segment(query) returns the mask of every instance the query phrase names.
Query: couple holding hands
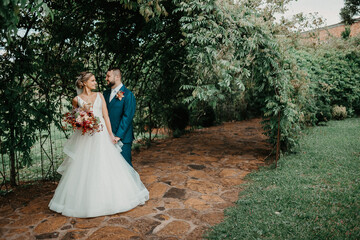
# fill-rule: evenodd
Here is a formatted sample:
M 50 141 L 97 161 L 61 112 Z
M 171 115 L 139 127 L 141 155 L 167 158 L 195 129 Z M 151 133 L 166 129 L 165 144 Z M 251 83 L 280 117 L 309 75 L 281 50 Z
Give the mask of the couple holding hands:
M 96 80 L 94 74 L 87 72 L 81 73 L 76 82 L 77 95 L 72 102 L 74 108 L 84 108 L 87 104 L 91 106 L 94 116 L 98 118 L 103 126 L 103 130 L 92 135 L 84 134 L 76 130 L 64 145 L 64 151 L 67 156 L 57 171 L 63 175 L 49 204 L 49 208 L 66 216 L 86 218 L 113 214 L 126 211 L 143 204 L 149 199 L 149 193 L 141 181 L 139 175 L 132 167 L 131 150 L 132 142 L 134 138 L 132 120 L 135 112 L 136 102 L 133 93 L 124 86 L 121 80 L 121 73 L 119 69 L 110 69 L 106 75 L 106 80 L 110 88 L 102 93 L 92 92 L 96 87 Z M 117 147 L 120 143 L 122 148 Z

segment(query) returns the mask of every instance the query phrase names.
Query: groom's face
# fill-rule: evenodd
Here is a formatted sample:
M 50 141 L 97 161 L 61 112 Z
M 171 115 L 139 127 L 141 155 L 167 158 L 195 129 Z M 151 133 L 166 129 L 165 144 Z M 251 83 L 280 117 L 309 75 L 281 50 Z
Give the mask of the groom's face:
M 106 80 L 108 85 L 111 87 L 115 84 L 115 77 L 113 73 L 113 71 L 108 71 L 106 75 Z

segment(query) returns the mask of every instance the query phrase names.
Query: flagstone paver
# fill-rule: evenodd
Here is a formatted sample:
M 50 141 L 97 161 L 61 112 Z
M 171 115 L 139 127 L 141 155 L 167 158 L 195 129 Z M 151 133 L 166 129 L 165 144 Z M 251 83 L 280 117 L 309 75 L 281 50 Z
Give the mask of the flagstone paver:
M 201 239 L 204 232 L 210 227 L 223 221 L 225 208 L 232 206 L 237 199 L 245 176 L 251 171 L 264 164 L 264 159 L 271 150 L 262 131 L 259 118 L 247 121 L 228 123 L 213 127 L 196 130 L 179 138 L 171 138 L 159 141 L 150 148 L 142 150 L 133 156 L 134 166 L 150 193 L 150 200 L 144 205 L 127 212 L 113 215 L 87 219 L 65 217 L 49 210 L 47 206 L 56 188 L 56 184 L 44 183 L 42 191 L 31 193 L 28 197 L 18 195 L 15 202 L 3 198 L 0 206 L 0 239 L 59 239 L 63 240 L 74 239 L 195 239 Z

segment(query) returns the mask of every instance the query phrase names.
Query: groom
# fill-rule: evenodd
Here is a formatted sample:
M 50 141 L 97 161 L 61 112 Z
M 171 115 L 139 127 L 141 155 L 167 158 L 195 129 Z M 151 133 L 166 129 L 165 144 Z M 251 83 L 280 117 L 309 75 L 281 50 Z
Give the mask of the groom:
M 104 91 L 103 95 L 105 99 L 108 110 L 112 131 L 115 137 L 116 142 L 121 141 L 123 144 L 121 153 L 127 162 L 132 166 L 131 148 L 134 137 L 133 130 L 133 126 L 132 122 L 134 115 L 136 106 L 136 102 L 133 93 L 124 86 L 121 80 L 121 73 L 119 69 L 115 68 L 108 71 L 106 75 L 106 80 L 108 84 L 111 88 Z

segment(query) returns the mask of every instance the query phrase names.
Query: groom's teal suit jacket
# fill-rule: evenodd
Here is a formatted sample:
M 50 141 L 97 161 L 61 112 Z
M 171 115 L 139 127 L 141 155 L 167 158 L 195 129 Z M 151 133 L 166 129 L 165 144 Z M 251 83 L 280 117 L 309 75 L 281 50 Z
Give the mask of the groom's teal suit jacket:
M 124 97 L 120 100 L 115 97 L 109 103 L 109 97 L 111 93 L 111 89 L 105 90 L 103 94 L 105 99 L 109 115 L 112 131 L 114 135 L 120 138 L 123 143 L 132 143 L 134 138 L 133 129 L 133 125 L 132 121 L 134 116 L 136 105 L 136 101 L 133 93 L 124 86 L 123 85 L 119 91 L 124 91 Z

